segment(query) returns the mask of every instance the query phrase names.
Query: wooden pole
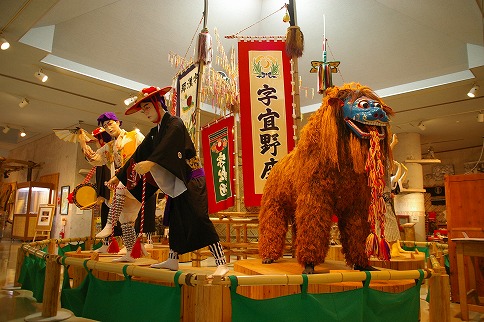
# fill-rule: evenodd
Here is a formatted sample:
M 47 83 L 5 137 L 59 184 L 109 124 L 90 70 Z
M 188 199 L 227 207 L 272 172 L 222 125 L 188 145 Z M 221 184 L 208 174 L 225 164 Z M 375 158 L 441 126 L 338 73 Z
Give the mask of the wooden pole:
M 297 145 L 299 138 L 301 122 L 300 96 L 299 88 L 301 84 L 300 83 L 298 69 L 298 57 L 294 55 L 291 58 L 293 62 L 293 77 L 292 81 L 294 82 L 294 92 L 293 96 L 294 102 L 294 120 L 295 130 L 293 135 L 295 136 L 295 145 Z M 288 12 L 290 16 L 290 26 L 297 26 L 296 1 L 294 0 L 290 0 L 288 6 Z
M 234 178 L 235 180 L 235 184 L 234 182 L 235 188 L 236 212 L 241 212 L 241 204 L 240 183 L 239 158 L 238 135 L 238 131 L 237 120 L 234 113 L 234 129 L 233 127 L 234 135 L 234 168 L 235 174 Z
M 429 307 L 429 322 L 450 322 L 450 281 L 444 267 L 441 266 L 435 255 L 431 255 L 429 258 L 432 268 L 434 272 L 429 280 L 429 290 L 430 294 Z
M 42 317 L 52 317 L 57 314 L 60 283 L 60 277 L 61 265 L 57 264 L 56 260 L 58 256 L 56 255 L 48 255 L 46 259 L 46 268 L 44 288 L 43 296 L 43 300 Z
M 24 247 L 19 247 L 17 251 L 16 266 L 14 281 L 14 287 L 20 287 L 21 285 L 18 281 L 18 280 L 20 276 L 20 272 L 23 265 L 23 263 L 25 259 L 25 254 L 23 248 Z
M 56 252 L 56 239 L 50 239 L 48 245 L 48 253 L 50 254 L 54 254 L 55 256 Z
M 195 147 L 197 156 L 200 156 L 200 145 L 201 123 L 200 125 L 201 119 L 201 106 L 202 102 L 201 102 L 203 86 L 203 78 L 205 62 L 201 58 L 198 63 L 199 64 L 198 73 L 198 86 L 196 112 L 195 110 L 196 116 L 196 122 L 197 122 L 195 131 Z M 208 0 L 204 0 L 203 24 L 202 32 L 207 31 L 208 9 Z M 200 48 L 197 48 L 198 52 L 200 52 Z
M 429 305 L 429 322 L 450 322 L 450 286 L 449 275 L 446 274 L 434 273 L 429 281 L 430 302 Z
M 295 84 L 294 87 L 294 100 L 295 106 L 294 110 L 295 116 L 294 122 L 295 128 L 294 134 L 295 138 L 295 144 L 296 146 L 299 140 L 299 139 L 301 123 L 301 119 L 300 96 L 300 83 L 298 71 L 298 60 L 297 56 L 292 58 L 293 62 L 293 80 Z
M 201 107 L 202 101 L 201 103 L 202 85 L 202 81 L 204 66 L 204 62 L 200 59 L 199 66 L 198 85 L 197 100 L 197 104 L 195 114 L 196 112 L 196 118 L 197 122 L 195 131 L 195 147 L 197 156 L 200 156 L 200 140 L 201 124 L 200 126 L 201 118 Z
M 60 294 L 61 265 L 57 263 L 58 255 L 50 254 L 45 257 L 46 261 L 46 268 L 44 284 L 42 308 L 42 312 L 33 314 L 25 317 L 24 321 L 61 321 L 67 319 L 72 316 L 71 312 L 66 310 L 58 311 L 59 296 Z

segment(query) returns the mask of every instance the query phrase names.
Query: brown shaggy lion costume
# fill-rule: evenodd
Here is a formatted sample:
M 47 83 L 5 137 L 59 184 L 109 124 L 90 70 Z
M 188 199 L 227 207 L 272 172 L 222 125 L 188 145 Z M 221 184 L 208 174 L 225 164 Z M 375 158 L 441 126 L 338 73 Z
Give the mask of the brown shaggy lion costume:
M 342 107 L 345 101 L 355 102 L 362 96 L 379 103 L 383 111 L 389 116 L 394 114 L 371 89 L 356 83 L 352 83 L 337 87 L 332 87 L 326 90 L 322 105 L 309 119 L 307 125 L 302 129 L 299 142 L 296 148 L 273 167 L 264 188 L 259 216 L 259 254 L 266 265 L 282 257 L 289 222 L 293 224 L 297 261 L 306 268 L 303 273 L 314 273 L 314 266 L 323 263 L 329 248 L 331 220 L 333 214 L 337 216 L 343 251 L 347 265 L 368 268 L 368 257 L 365 252 L 365 241 L 370 232 L 370 225 L 368 219 L 371 191 L 365 166 L 370 145 L 370 139 L 360 139 L 346 123 Z M 376 127 L 383 138 L 380 142 L 381 155 L 385 162 L 391 158 L 389 144 L 390 135 L 387 122 L 381 126 L 368 125 L 353 120 L 352 125 L 356 124 L 365 134 Z

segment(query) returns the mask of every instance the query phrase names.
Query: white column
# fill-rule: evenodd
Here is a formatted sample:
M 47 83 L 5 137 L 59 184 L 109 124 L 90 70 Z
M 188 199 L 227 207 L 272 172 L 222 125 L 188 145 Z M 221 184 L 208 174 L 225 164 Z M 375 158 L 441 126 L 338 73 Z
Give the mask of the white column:
M 426 241 L 425 222 L 425 207 L 423 189 L 423 172 L 421 163 L 409 163 L 404 160 L 417 160 L 421 159 L 420 133 L 402 133 L 398 135 L 398 142 L 393 151 L 393 156 L 395 160 L 405 165 L 408 169 L 407 175 L 404 184 L 408 183 L 407 188 L 400 192 L 394 199 L 394 203 L 396 215 L 408 215 L 411 222 L 416 223 L 415 228 L 415 233 L 416 241 Z

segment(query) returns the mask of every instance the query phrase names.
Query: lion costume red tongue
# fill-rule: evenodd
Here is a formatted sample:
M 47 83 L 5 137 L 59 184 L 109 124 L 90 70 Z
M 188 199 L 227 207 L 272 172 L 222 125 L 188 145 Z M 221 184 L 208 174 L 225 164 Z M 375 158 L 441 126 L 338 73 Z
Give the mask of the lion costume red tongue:
M 374 256 L 382 260 L 390 260 L 390 247 L 384 236 L 384 226 L 386 207 L 383 197 L 383 193 L 385 184 L 384 179 L 384 169 L 380 147 L 380 140 L 378 130 L 373 126 L 370 130 L 370 146 L 368 156 L 366 162 L 365 169 L 368 175 L 368 185 L 371 190 L 371 200 L 368 212 L 368 220 L 371 226 L 371 232 L 367 238 L 366 243 L 366 252 L 369 257 Z M 380 226 L 381 235 L 377 236 L 375 229 L 377 220 Z

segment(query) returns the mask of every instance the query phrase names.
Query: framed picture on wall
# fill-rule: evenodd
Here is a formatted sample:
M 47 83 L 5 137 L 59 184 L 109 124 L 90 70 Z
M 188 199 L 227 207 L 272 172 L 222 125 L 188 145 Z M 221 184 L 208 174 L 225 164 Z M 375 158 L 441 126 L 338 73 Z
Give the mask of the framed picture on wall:
M 36 231 L 50 231 L 52 227 L 52 223 L 54 214 L 54 205 L 40 205 L 39 208 L 37 216 L 37 220 Z
M 68 213 L 69 204 L 68 200 L 68 196 L 70 192 L 70 186 L 62 186 L 61 188 L 60 207 L 60 214 L 63 215 L 67 215 Z

